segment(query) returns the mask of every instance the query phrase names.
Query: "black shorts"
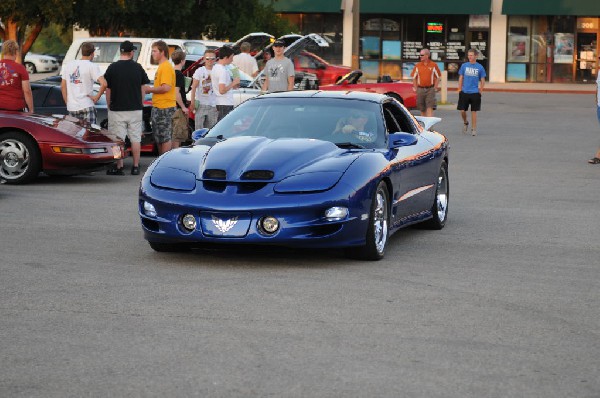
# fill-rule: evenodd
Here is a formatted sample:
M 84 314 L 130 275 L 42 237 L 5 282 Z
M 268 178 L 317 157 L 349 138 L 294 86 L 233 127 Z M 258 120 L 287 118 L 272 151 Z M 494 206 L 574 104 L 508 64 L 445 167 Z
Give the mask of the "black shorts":
M 462 110 L 467 111 L 471 106 L 471 111 L 480 111 L 481 107 L 481 93 L 465 93 L 461 91 L 459 94 L 459 98 L 457 108 L 457 110 Z

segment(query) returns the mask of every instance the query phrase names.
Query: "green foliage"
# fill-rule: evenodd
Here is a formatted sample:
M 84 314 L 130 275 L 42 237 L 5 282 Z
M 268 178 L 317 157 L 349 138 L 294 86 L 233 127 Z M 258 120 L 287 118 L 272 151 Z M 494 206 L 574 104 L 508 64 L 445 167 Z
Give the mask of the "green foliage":
M 53 23 L 43 29 L 31 49 L 31 51 L 38 53 L 65 54 L 69 47 L 72 41 L 72 30 L 65 31 L 60 25 Z

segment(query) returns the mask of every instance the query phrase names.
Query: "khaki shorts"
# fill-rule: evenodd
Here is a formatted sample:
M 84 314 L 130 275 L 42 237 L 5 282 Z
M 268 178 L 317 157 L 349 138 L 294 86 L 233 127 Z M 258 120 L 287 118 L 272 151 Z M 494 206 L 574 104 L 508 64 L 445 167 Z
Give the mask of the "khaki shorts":
M 120 139 L 124 140 L 127 135 L 131 142 L 141 142 L 141 138 L 143 130 L 143 110 L 127 111 L 112 111 L 108 110 L 108 130 L 117 135 Z
M 430 87 L 426 88 L 418 87 L 417 90 L 417 107 L 421 112 L 425 112 L 429 108 L 434 108 L 436 105 L 436 92 L 434 87 Z
M 173 129 L 172 140 L 174 141 L 181 142 L 185 141 L 189 139 L 189 130 L 188 117 L 181 109 L 177 109 L 173 115 Z

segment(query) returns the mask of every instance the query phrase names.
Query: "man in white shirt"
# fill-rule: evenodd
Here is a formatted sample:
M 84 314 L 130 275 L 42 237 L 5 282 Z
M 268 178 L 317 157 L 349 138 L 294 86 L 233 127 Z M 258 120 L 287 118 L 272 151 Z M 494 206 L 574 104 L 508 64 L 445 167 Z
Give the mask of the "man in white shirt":
M 216 98 L 216 105 L 218 113 L 218 120 L 220 120 L 228 114 L 234 107 L 234 99 L 231 90 L 239 86 L 240 81 L 240 77 L 232 78 L 230 71 L 227 66 L 232 63 L 234 53 L 233 49 L 228 46 L 224 46 L 219 49 L 219 59 L 217 63 L 213 68 L 211 72 L 211 78 L 213 90 Z
M 195 129 L 208 128 L 212 128 L 217 121 L 218 117 L 216 106 L 216 97 L 213 91 L 211 77 L 211 72 L 216 62 L 216 56 L 215 51 L 210 49 L 205 51 L 204 55 L 205 65 L 199 68 L 194 72 L 191 90 L 191 100 L 190 109 L 192 113 L 195 113 Z
M 81 119 L 93 124 L 96 123 L 96 110 L 94 105 L 98 100 L 102 94 L 102 89 L 97 95 L 93 96 L 93 85 L 97 81 L 104 87 L 106 83 L 99 66 L 91 62 L 94 56 L 95 47 L 92 43 L 86 42 L 81 47 L 82 56 L 80 60 L 73 60 L 63 67 L 62 72 L 61 89 L 63 98 L 67 106 L 68 113 L 72 116 Z
M 249 42 L 243 42 L 240 47 L 241 53 L 234 56 L 233 59 L 233 64 L 241 70 L 250 76 L 255 77 L 258 73 L 258 65 L 256 59 L 250 55 L 251 45 Z

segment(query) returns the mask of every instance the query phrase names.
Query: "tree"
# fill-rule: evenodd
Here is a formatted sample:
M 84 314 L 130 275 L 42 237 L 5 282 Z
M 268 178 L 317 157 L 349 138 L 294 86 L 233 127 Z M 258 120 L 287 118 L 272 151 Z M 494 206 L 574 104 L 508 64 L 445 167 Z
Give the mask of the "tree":
M 3 24 L 0 28 L 0 34 L 3 40 L 11 39 L 16 41 L 20 44 L 22 57 L 24 57 L 34 43 L 41 31 L 43 27 L 52 21 L 71 20 L 72 16 L 72 0 L 29 0 L 25 1 L 9 0 L 2 0 L 0 3 L 0 18 Z

